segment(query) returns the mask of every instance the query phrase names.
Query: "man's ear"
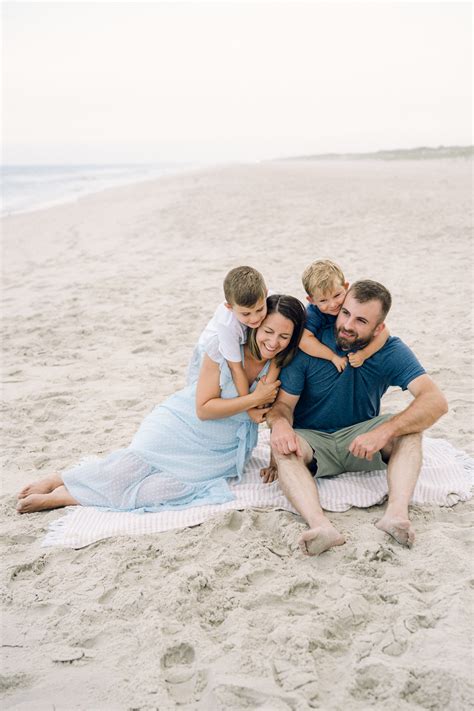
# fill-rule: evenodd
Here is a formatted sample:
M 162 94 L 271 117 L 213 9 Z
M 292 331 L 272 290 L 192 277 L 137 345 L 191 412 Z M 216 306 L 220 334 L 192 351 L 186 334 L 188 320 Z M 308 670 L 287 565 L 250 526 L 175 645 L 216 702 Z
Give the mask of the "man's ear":
M 234 309 L 233 308 L 232 304 L 228 303 L 229 302 L 224 302 L 225 307 L 230 310 Z

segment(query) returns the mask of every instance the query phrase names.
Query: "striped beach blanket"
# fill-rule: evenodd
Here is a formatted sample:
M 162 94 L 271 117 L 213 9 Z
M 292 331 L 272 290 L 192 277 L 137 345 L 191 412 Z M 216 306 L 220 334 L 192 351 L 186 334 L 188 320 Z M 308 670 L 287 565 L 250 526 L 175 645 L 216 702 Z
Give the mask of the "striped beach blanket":
M 202 506 L 156 513 L 111 512 L 91 507 L 68 507 L 64 516 L 52 522 L 41 546 L 60 546 L 78 549 L 111 536 L 150 534 L 197 525 L 214 515 L 233 509 L 264 508 L 285 510 L 296 513 L 281 491 L 278 481 L 268 484 L 262 484 L 259 474 L 261 468 L 268 465 L 270 452 L 269 445 L 269 429 L 260 430 L 258 443 L 252 454 L 240 483 L 230 484 L 236 499 L 224 504 Z M 474 461 L 444 440 L 423 437 L 423 467 L 412 498 L 412 504 L 449 506 L 471 498 L 472 477 L 474 469 Z M 369 507 L 383 502 L 387 495 L 386 471 L 376 471 L 368 473 L 346 473 L 333 477 L 316 479 L 322 507 L 327 511 L 341 512 L 353 507 Z

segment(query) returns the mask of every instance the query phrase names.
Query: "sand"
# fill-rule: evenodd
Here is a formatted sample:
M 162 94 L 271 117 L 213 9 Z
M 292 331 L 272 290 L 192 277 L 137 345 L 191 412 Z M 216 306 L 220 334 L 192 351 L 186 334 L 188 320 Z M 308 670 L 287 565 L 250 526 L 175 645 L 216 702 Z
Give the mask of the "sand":
M 20 516 L 15 513 L 15 492 L 29 480 L 66 467 L 86 454 L 99 454 L 127 445 L 143 416 L 157 403 L 184 384 L 187 363 L 197 335 L 222 297 L 221 281 L 227 269 L 246 262 L 261 270 L 272 288 L 304 298 L 299 275 L 312 259 L 329 256 L 344 266 L 348 280 L 370 276 L 387 284 L 395 299 L 388 326 L 412 347 L 449 399 L 450 411 L 429 433 L 472 453 L 471 316 L 471 163 L 463 159 L 437 161 L 287 162 L 224 167 L 106 191 L 66 205 L 2 220 L 4 325 L 3 390 L 4 426 L 2 512 L 2 708 L 43 710 L 96 709 L 264 709 L 268 711 L 311 709 L 468 709 L 471 697 L 472 643 L 472 501 L 449 508 L 417 508 L 412 511 L 418 538 L 413 550 L 403 549 L 374 527 L 381 507 L 330 515 L 348 542 L 316 559 L 302 556 L 296 544 L 303 520 L 287 512 L 249 510 L 223 514 L 197 527 L 152 536 L 112 538 L 80 550 L 39 547 L 49 523 L 63 514 L 57 511 Z M 410 397 L 396 390 L 384 397 L 384 412 L 401 409 Z

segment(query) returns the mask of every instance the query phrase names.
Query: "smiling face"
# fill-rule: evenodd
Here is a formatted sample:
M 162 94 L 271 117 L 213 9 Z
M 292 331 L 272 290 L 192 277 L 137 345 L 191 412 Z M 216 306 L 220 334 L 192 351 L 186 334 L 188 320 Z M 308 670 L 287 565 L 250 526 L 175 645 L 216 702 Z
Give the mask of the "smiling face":
M 324 292 L 317 290 L 312 295 L 307 297 L 308 301 L 313 304 L 319 309 L 321 313 L 336 316 L 338 315 L 345 297 L 348 286 L 348 283 L 334 283 L 330 289 Z
M 226 304 L 227 308 L 231 309 L 240 323 L 250 328 L 258 328 L 267 314 L 267 308 L 266 299 L 263 297 L 252 306 L 248 307 L 236 305 Z
M 294 325 L 292 321 L 278 312 L 273 312 L 266 317 L 256 333 L 256 340 L 262 359 L 267 360 L 272 358 L 282 351 L 289 345 L 294 329 Z
M 350 291 L 346 297 L 338 315 L 335 326 L 336 330 L 336 337 L 337 345 L 343 350 L 348 351 L 363 347 L 369 343 L 377 335 L 384 329 L 384 323 L 379 321 L 382 316 L 381 303 L 377 300 L 371 300 L 364 303 L 359 303 Z

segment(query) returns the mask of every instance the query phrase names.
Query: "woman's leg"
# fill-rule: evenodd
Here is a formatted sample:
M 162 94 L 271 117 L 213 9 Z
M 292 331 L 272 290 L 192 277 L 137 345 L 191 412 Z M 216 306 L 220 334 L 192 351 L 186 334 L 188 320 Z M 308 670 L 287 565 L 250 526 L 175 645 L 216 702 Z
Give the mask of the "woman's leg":
M 63 485 L 63 478 L 58 474 L 53 474 L 31 483 L 26 486 L 18 493 L 17 498 L 22 499 L 32 494 L 47 494 L 51 492 L 55 489 Z
M 49 493 L 41 494 L 32 493 L 23 498 L 19 499 L 17 506 L 18 513 L 28 513 L 79 504 L 69 493 L 65 486 L 61 485 Z

